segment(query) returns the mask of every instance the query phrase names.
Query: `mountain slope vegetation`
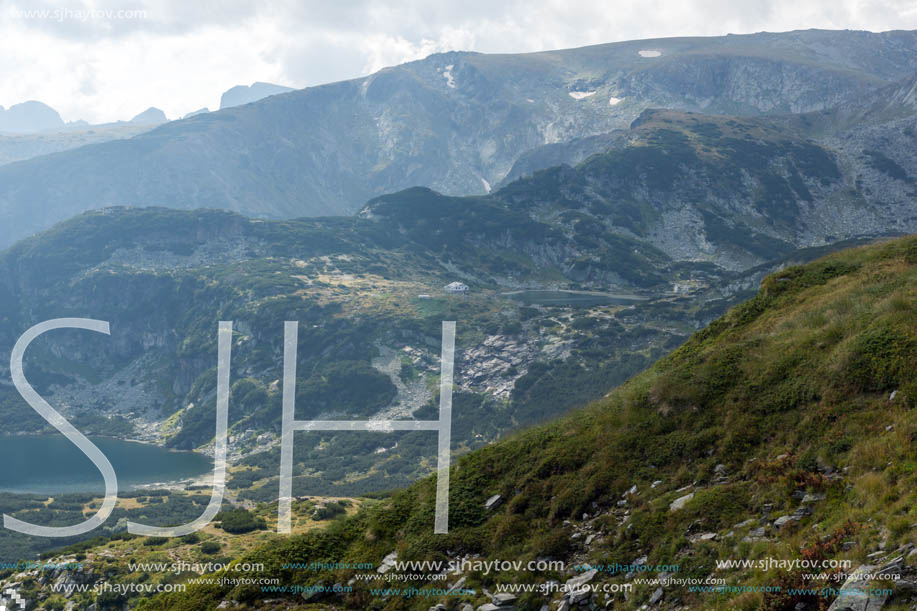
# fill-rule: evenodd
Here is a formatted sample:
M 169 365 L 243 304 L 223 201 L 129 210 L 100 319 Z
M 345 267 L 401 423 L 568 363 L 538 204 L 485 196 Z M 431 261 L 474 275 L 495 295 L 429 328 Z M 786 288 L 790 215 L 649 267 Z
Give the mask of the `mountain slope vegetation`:
M 845 560 L 874 569 L 898 556 L 896 573 L 908 574 L 914 544 L 915 470 L 917 331 L 914 327 L 917 279 L 917 237 L 839 252 L 804 266 L 790 267 L 765 278 L 757 295 L 698 332 L 680 348 L 589 407 L 461 457 L 451 471 L 450 534 L 432 535 L 435 479 L 424 480 L 322 531 L 294 537 L 244 556 L 246 561 L 261 562 L 285 584 L 352 583 L 354 591 L 311 603 L 304 608 L 424 609 L 435 603 L 488 602 L 485 592 L 507 582 L 540 583 L 574 577 L 573 564 L 678 565 L 677 578 L 721 578 L 730 586 L 768 586 L 772 591 L 699 593 L 671 583 L 654 602 L 666 607 L 717 609 L 812 609 L 825 607 L 834 596 L 791 592 L 791 588 L 824 587 L 803 569 L 716 569 L 717 560 Z M 466 572 L 465 586 L 476 589 L 477 596 L 374 596 L 365 581 L 352 581 L 355 571 L 344 568 L 328 573 L 283 568 L 283 562 L 378 562 L 394 550 L 402 560 L 508 559 L 565 559 L 567 571 Z M 297 600 L 246 586 L 209 585 L 151 600 L 144 609 L 187 609 L 228 608 L 266 598 L 294 608 Z M 638 585 L 626 598 L 616 594 L 615 608 L 632 609 L 644 604 L 657 586 Z M 539 609 L 552 595 L 526 593 L 515 601 L 519 609 Z M 589 574 L 595 582 L 628 583 L 633 577 L 612 570 Z M 908 602 L 908 577 L 891 586 L 895 605 Z M 485 508 L 485 501 L 497 493 L 505 501 L 495 509 Z M 407 583 L 421 589 L 439 586 L 409 579 Z M 374 573 L 377 587 L 386 587 L 381 574 Z

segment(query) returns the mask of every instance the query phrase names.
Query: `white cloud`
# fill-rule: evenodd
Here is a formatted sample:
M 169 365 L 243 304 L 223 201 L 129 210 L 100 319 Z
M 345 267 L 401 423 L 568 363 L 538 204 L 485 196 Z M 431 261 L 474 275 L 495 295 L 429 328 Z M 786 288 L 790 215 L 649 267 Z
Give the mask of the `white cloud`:
M 87 0 L 83 2 L 0 0 L 0 103 L 7 106 L 28 99 L 39 99 L 58 109 L 67 121 L 82 118 L 96 122 L 127 118 L 153 104 L 174 118 L 202 106 L 218 107 L 220 93 L 231 86 L 261 80 L 299 87 L 364 75 L 386 66 L 421 58 L 439 51 L 524 52 L 641 38 L 774 31 L 815 27 L 881 30 L 917 28 L 917 3 L 913 0 L 755 0 L 739 3 L 729 0 L 648 0 L 621 2 L 570 0 L 493 1 L 363 0 L 350 1 L 286 0 L 191 2 L 184 0 Z M 145 19 L 98 18 L 98 11 L 143 11 Z M 96 11 L 93 19 L 53 18 L 53 11 Z M 13 11 L 47 10 L 52 18 L 17 17 Z

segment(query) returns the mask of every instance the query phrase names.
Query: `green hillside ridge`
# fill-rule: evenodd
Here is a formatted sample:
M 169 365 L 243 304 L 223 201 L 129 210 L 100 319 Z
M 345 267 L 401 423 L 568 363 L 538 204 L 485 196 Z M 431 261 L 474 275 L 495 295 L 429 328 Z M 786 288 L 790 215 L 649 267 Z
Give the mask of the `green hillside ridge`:
M 766 277 L 757 296 L 728 312 L 667 357 L 589 407 L 461 457 L 451 471 L 450 534 L 432 535 L 435 478 L 428 478 L 321 532 L 291 538 L 245 556 L 246 561 L 264 562 L 266 575 L 279 576 L 283 584 L 345 583 L 355 571 L 324 574 L 280 568 L 283 562 L 378 562 L 394 550 L 401 560 L 447 560 L 478 553 L 486 559 L 566 559 L 566 573 L 468 573 L 466 585 L 480 593 L 474 598 L 374 598 L 363 581 L 354 582 L 354 592 L 302 608 L 402 609 L 489 602 L 482 592 L 504 582 L 535 583 L 571 578 L 571 563 L 678 564 L 680 578 L 724 577 L 729 585 L 782 586 L 781 593 L 699 594 L 677 586 L 666 587 L 657 604 L 664 608 L 731 609 L 814 609 L 831 602 L 816 596 L 791 596 L 788 587 L 824 585 L 804 582 L 801 570 L 715 570 L 715 560 L 828 558 L 878 566 L 899 555 L 913 565 L 917 454 L 912 443 L 917 431 L 917 382 L 913 374 L 917 365 L 917 238 L 912 237 L 836 253 L 805 266 L 791 267 Z M 280 595 L 245 586 L 210 586 L 144 602 L 143 609 L 209 609 L 226 600 L 229 608 Z M 626 600 L 617 594 L 615 609 L 634 609 L 647 602 L 656 586 L 637 586 Z M 525 594 L 516 601 L 517 609 L 538 609 L 548 601 L 543 595 Z M 888 608 L 904 608 L 908 595 L 901 582 Z M 592 580 L 625 583 L 627 576 L 598 573 Z M 484 501 L 498 493 L 505 501 L 493 511 L 485 510 Z M 671 502 L 690 493 L 679 510 L 670 509 Z M 274 605 L 296 607 L 298 597 Z

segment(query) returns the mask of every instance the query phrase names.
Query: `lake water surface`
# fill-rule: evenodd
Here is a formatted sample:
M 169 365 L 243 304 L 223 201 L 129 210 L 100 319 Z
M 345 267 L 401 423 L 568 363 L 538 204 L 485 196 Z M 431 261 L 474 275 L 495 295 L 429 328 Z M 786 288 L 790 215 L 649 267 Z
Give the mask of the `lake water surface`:
M 0 436 L 0 491 L 20 493 L 53 494 L 72 492 L 104 492 L 104 481 L 100 471 L 81 451 L 61 434 L 42 436 Z M 176 452 L 148 444 L 103 438 L 91 438 L 92 442 L 104 453 L 111 463 L 117 476 L 119 490 L 123 491 L 139 485 L 180 480 L 195 477 L 212 471 L 212 459 L 200 454 L 189 452 Z

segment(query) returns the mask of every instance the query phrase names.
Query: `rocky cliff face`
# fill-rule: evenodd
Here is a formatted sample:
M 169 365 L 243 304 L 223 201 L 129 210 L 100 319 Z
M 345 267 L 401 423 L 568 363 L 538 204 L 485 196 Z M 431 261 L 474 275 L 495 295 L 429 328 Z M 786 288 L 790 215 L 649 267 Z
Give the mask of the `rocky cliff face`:
M 742 271 L 786 255 L 799 248 L 825 245 L 843 240 L 917 230 L 913 182 L 917 169 L 912 134 L 917 121 L 914 115 L 875 125 L 861 123 L 854 129 L 815 141 L 777 119 L 728 117 L 648 109 L 629 130 L 549 148 L 524 160 L 531 167 L 560 156 L 589 157 L 574 167 L 560 166 L 533 172 L 485 198 L 454 199 L 415 189 L 371 201 L 360 215 L 397 224 L 403 234 L 425 242 L 461 267 L 462 252 L 456 242 L 470 248 L 525 253 L 535 267 L 592 288 L 650 288 L 702 273 L 707 263 L 720 270 Z M 477 275 L 492 272 L 490 280 L 508 286 L 524 285 L 527 276 L 516 266 L 474 265 Z M 611 147 L 587 156 L 590 146 Z M 432 218 L 451 221 L 431 226 Z

